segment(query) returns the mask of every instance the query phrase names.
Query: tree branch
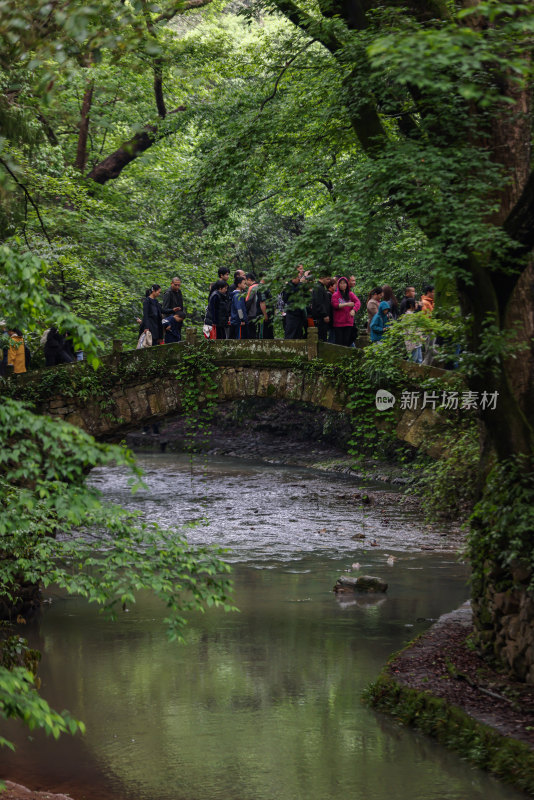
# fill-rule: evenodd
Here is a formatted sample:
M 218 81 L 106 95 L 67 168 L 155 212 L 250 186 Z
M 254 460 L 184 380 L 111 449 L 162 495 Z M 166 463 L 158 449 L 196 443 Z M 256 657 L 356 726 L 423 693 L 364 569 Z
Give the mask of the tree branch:
M 253 121 L 256 121 L 262 112 L 266 104 L 271 101 L 275 97 L 281 80 L 285 72 L 298 57 L 303 52 L 310 46 L 318 40 L 314 39 L 311 39 L 290 58 L 284 65 L 275 82 L 272 93 L 262 101 L 259 111 Z
M 157 110 L 161 119 L 165 118 L 167 114 L 163 90 L 163 78 L 162 59 L 156 59 L 153 66 L 154 76 L 154 92 Z
M 79 132 L 75 165 L 78 170 L 83 173 L 86 165 L 87 157 L 87 143 L 89 132 L 90 116 L 94 87 L 94 82 L 92 79 L 87 82 L 83 98 L 81 109 L 79 127 Z
M 349 96 L 346 105 L 352 127 L 365 153 L 372 157 L 380 143 L 387 141 L 387 134 L 382 124 L 374 101 L 370 98 L 361 98 L 355 83 L 355 79 L 358 74 L 358 67 L 354 67 L 351 73 L 344 79 L 343 84 Z M 277 9 L 295 25 L 321 43 L 338 61 L 341 57 L 344 43 L 322 25 L 320 21 L 301 9 L 293 0 L 274 0 Z
M 309 187 L 315 183 L 320 183 L 325 186 L 331 196 L 331 198 L 335 203 L 335 198 L 333 195 L 333 183 L 325 178 L 317 177 L 316 178 L 312 178 L 308 181 L 295 187 L 289 187 L 286 189 L 278 189 L 259 199 L 253 202 L 249 206 L 250 209 L 268 200 L 275 196 L 282 194 L 282 195 L 287 194 L 292 191 L 304 189 Z
M 278 10 L 297 27 L 305 33 L 318 41 L 335 56 L 343 47 L 343 43 L 332 32 L 325 29 L 321 22 L 305 11 L 292 0 L 275 0 L 275 4 Z
M 124 168 L 158 141 L 175 132 L 166 128 L 162 131 L 158 124 L 149 124 L 127 141 L 122 144 L 116 151 L 94 166 L 92 170 L 87 174 L 87 178 L 99 184 L 103 185 L 109 180 L 118 178 Z M 179 106 L 168 114 L 172 114 L 186 110 L 186 106 Z
M 0 158 L 0 163 L 5 169 L 15 182 L 23 191 L 26 198 L 30 203 L 36 212 L 41 228 L 50 246 L 52 244 L 49 236 L 41 216 L 37 205 L 31 196 L 25 185 L 21 183 L 5 161 Z
M 156 17 L 153 24 L 157 24 L 163 21 L 169 21 L 177 15 L 189 10 L 205 6 L 212 2 L 212 0 L 183 0 L 180 2 L 175 4 L 165 12 L 163 12 Z
M 40 111 L 37 116 L 39 121 L 43 127 L 44 131 L 49 142 L 52 146 L 57 146 L 59 143 L 56 134 L 48 121 Z
M 163 59 L 157 56 L 153 61 L 154 82 L 153 83 L 155 99 L 157 111 L 161 119 L 165 118 L 167 113 L 163 90 Z M 157 47 L 159 45 L 156 29 L 150 15 L 146 2 L 143 1 L 143 13 L 147 30 L 149 35 L 154 41 Z

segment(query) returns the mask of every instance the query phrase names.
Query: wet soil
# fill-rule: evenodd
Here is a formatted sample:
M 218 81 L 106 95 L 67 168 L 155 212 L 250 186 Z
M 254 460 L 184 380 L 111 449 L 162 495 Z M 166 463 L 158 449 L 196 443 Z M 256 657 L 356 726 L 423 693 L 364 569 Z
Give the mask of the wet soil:
M 391 513 L 398 514 L 401 509 L 419 516 L 419 523 L 423 514 L 420 497 L 408 492 L 414 475 L 409 463 L 416 451 L 408 445 L 399 443 L 399 452 L 408 459 L 400 464 L 383 452 L 376 458 L 356 458 L 347 452 L 351 432 L 348 418 L 343 414 L 287 402 L 256 399 L 253 403 L 242 401 L 223 404 L 217 407 L 206 434 L 197 444 L 207 455 L 264 464 L 292 466 L 342 475 L 375 487 L 368 491 L 352 491 L 349 486 L 338 485 L 343 491 L 335 495 L 343 504 L 355 507 L 377 506 L 386 527 Z M 153 428 L 128 434 L 127 445 L 137 452 L 183 452 L 188 446 L 188 421 L 182 416 L 161 422 L 155 434 Z M 464 545 L 465 533 L 460 521 L 441 522 L 419 526 L 418 549 L 460 551 Z M 379 546 L 382 542 L 367 537 L 366 545 Z
M 282 464 L 320 469 L 347 474 L 359 478 L 405 485 L 409 483 L 411 476 L 405 466 L 399 466 L 383 452 L 380 458 L 357 459 L 347 453 L 351 434 L 350 424 L 346 414 L 304 407 L 300 404 L 257 398 L 253 403 L 242 401 L 222 404 L 217 407 L 204 435 L 195 444 L 198 449 L 213 455 L 221 455 L 270 464 Z M 184 417 L 180 416 L 161 423 L 154 433 L 154 425 L 145 430 L 127 434 L 127 444 L 135 450 L 180 451 L 187 449 L 190 422 Z M 398 446 L 404 457 L 412 458 L 416 451 L 405 443 Z
M 415 690 L 428 692 L 460 708 L 476 720 L 493 728 L 503 735 L 515 738 L 534 748 L 534 687 L 512 680 L 477 654 L 470 644 L 470 636 L 473 630 L 471 609 L 467 603 L 459 609 L 441 617 L 436 624 L 405 650 L 400 653 L 388 666 L 388 672 L 398 684 Z

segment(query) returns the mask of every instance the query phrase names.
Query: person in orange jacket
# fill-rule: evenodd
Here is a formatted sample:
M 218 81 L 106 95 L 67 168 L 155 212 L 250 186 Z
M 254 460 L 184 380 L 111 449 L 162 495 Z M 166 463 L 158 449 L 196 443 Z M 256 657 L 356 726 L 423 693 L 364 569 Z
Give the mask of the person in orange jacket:
M 422 311 L 427 314 L 431 315 L 434 309 L 434 286 L 430 285 L 426 285 L 423 289 L 423 293 L 421 297 Z

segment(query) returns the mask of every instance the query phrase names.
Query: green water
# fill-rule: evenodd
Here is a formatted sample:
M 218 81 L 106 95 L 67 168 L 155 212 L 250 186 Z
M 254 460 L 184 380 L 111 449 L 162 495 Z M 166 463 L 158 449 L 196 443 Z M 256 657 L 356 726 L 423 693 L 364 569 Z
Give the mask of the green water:
M 161 621 L 165 611 L 146 595 L 114 624 L 79 599 L 56 596 L 27 634 L 43 652 L 41 675 L 44 695 L 57 708 L 67 708 L 87 723 L 87 735 L 55 742 L 12 723 L 1 731 L 16 739 L 16 754 L 3 753 L 3 775 L 35 788 L 69 792 L 75 800 L 325 800 L 339 797 L 357 800 L 468 800 L 502 800 L 522 797 L 420 734 L 402 728 L 361 704 L 361 692 L 377 675 L 389 655 L 431 624 L 427 620 L 456 607 L 468 597 L 467 570 L 452 553 L 403 551 L 400 542 L 393 567 L 387 564 L 387 553 L 379 547 L 371 549 L 341 537 L 339 551 L 308 548 L 299 559 L 296 554 L 299 538 L 306 539 L 305 526 L 288 518 L 275 536 L 291 538 L 291 559 L 266 560 L 260 541 L 251 539 L 250 557 L 242 546 L 239 563 L 234 565 L 235 601 L 241 611 L 230 615 L 214 610 L 191 617 L 184 645 L 168 644 Z M 338 597 L 331 591 L 336 578 L 357 557 L 364 572 L 385 576 L 391 585 L 386 597 Z M 296 474 L 282 471 L 262 474 L 266 488 L 275 498 L 279 480 L 284 487 Z M 329 522 L 336 525 L 335 508 L 343 518 L 347 510 L 334 502 L 329 512 Z M 331 476 L 316 478 L 328 487 Z M 379 521 L 372 519 L 368 523 L 379 530 Z M 165 485 L 158 488 L 164 504 Z M 271 531 L 268 552 L 273 555 Z

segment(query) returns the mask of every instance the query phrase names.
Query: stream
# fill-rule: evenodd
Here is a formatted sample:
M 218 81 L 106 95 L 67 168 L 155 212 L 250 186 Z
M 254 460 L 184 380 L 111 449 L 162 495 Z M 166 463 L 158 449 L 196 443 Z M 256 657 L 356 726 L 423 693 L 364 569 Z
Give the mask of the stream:
M 187 534 L 191 542 L 229 547 L 238 614 L 214 609 L 191 615 L 184 644 L 168 643 L 162 621 L 166 611 L 148 594 L 112 623 L 80 599 L 49 591 L 52 601 L 26 632 L 31 643 L 42 651 L 42 693 L 54 708 L 67 708 L 87 725 L 86 735 L 51 740 L 14 722 L 2 726 L 0 733 L 16 742 L 16 753 L 2 751 L 2 775 L 36 789 L 67 792 L 76 800 L 323 800 L 336 797 L 370 800 L 503 800 L 523 797 L 429 739 L 362 705 L 361 694 L 391 655 L 440 616 L 468 599 L 468 570 L 455 553 L 455 539 L 428 528 L 417 511 L 381 494 L 385 485 L 358 485 L 348 477 L 285 466 L 269 466 L 227 458 L 193 462 L 180 454 L 143 454 L 137 459 L 145 472 L 146 489 L 131 496 L 126 472 L 118 467 L 95 470 L 90 479 L 108 499 L 142 510 L 147 517 L 169 527 L 197 521 Z M 387 596 L 337 596 L 331 591 L 337 577 L 358 561 L 361 573 L 383 576 L 390 583 Z M 352 498 L 355 493 L 370 493 L 376 501 L 366 505 Z

